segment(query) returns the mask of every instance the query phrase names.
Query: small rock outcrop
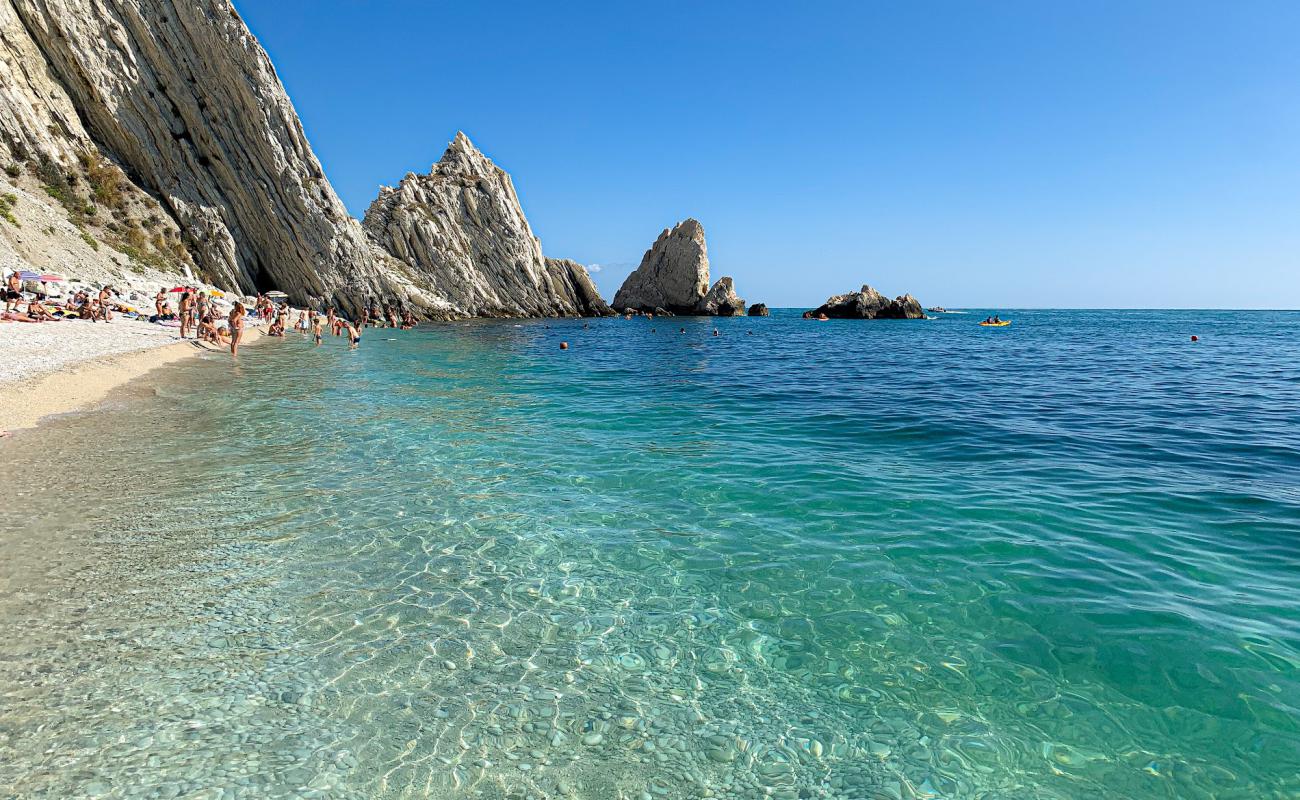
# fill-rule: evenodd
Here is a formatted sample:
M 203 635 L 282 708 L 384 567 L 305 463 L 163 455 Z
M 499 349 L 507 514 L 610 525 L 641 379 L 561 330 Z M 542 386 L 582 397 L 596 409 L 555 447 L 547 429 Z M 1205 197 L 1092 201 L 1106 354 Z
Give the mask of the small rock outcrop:
M 710 288 L 710 270 L 703 226 L 695 219 L 689 218 L 662 232 L 652 247 L 646 251 L 638 268 L 628 276 L 616 294 L 612 306 L 619 311 L 670 313 L 675 315 L 720 316 L 744 315 L 745 303 L 735 294 L 734 283 L 730 277 L 722 277 Z
M 863 319 L 923 319 L 925 315 L 919 302 L 909 293 L 891 300 L 882 295 L 870 286 L 864 285 L 860 291 L 832 296 L 821 306 L 804 314 L 805 317 L 816 317 L 824 315 L 830 318 Z
M 768 306 L 763 303 L 755 303 L 749 307 L 748 314 L 750 316 L 769 316 L 770 312 Z
M 696 314 L 710 316 L 745 316 L 745 302 L 736 295 L 732 278 L 724 276 L 720 278 L 699 302 L 696 307 Z
M 510 176 L 474 146 L 465 134 L 459 133 L 427 175 L 408 174 L 397 187 L 384 187 L 368 209 L 362 224 L 375 241 L 404 263 L 416 282 L 451 304 L 459 316 L 521 317 L 588 316 L 609 313 L 584 267 L 572 261 L 547 259 L 524 214 Z

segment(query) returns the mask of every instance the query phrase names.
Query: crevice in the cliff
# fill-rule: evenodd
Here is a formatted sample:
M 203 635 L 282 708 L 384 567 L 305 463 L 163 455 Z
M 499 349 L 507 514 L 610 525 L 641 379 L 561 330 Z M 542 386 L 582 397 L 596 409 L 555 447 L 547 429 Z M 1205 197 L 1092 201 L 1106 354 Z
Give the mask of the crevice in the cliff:
M 253 268 L 252 271 L 254 287 L 259 295 L 269 291 L 280 289 L 279 287 L 269 275 L 263 262 L 260 256 L 254 254 L 250 256 Z

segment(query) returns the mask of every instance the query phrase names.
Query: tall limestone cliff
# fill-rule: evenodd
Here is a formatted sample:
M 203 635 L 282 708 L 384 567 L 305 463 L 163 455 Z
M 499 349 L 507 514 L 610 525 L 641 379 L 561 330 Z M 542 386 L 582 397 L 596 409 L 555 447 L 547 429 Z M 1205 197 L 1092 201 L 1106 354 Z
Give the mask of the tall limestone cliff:
M 11 1 L 0 0 L 0 169 L 0 191 L 6 211 L 0 227 L 0 270 L 27 269 L 40 272 L 68 272 L 106 282 L 130 270 L 138 274 L 180 273 L 194 266 L 180 228 L 159 203 L 128 180 L 122 170 L 104 155 L 85 128 L 76 106 L 56 78 Z
M 464 133 L 458 133 L 438 163 L 425 175 L 408 174 L 397 187 L 384 187 L 367 211 L 363 224 L 373 239 L 407 265 L 417 281 L 450 303 L 457 314 L 467 316 L 590 316 L 610 313 L 584 267 L 571 261 L 547 259 L 524 214 L 510 176 L 475 147 Z
M 347 212 L 326 179 L 271 62 L 228 0 L 0 0 L 0 59 L 7 74 L 0 76 L 0 152 L 8 180 L 34 182 L 66 207 L 76 225 L 103 219 L 105 239 L 121 236 L 123 251 L 182 269 L 193 260 L 200 277 L 247 292 L 278 287 L 301 304 L 313 299 L 333 300 L 353 310 L 368 296 L 395 297 L 432 316 L 447 306 L 417 283 L 404 265 L 374 245 Z M 157 210 L 151 228 L 140 234 L 149 207 Z
M 431 175 L 408 178 L 373 204 L 365 226 L 348 215 L 308 144 L 303 128 L 268 57 L 228 0 L 0 0 L 0 268 L 52 269 L 101 278 L 123 274 L 191 276 L 246 293 L 279 288 L 297 304 L 334 303 L 354 313 L 371 301 L 398 302 L 423 317 L 542 316 L 609 313 L 585 269 L 574 262 L 545 259 L 520 207 L 509 177 L 460 135 Z
M 646 251 L 638 268 L 628 276 L 616 294 L 612 306 L 619 311 L 639 311 L 652 312 L 658 309 L 681 315 L 727 316 L 744 315 L 744 301 L 737 297 L 731 277 L 723 277 L 710 289 L 710 269 L 703 225 L 693 218 L 687 218 L 672 228 L 664 230 L 650 249 Z

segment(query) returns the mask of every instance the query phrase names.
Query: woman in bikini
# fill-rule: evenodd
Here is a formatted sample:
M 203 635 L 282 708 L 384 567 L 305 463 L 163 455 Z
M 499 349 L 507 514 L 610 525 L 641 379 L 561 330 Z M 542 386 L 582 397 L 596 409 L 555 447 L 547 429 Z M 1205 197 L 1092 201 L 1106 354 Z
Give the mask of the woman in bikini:
M 244 330 L 245 320 L 245 308 L 241 302 L 236 301 L 229 315 L 228 319 L 231 341 L 231 350 L 232 356 L 237 356 L 237 349 Z
M 187 289 L 184 293 L 182 293 L 179 300 L 178 311 L 180 318 L 180 335 L 182 339 L 186 338 L 193 321 L 193 306 L 194 300 L 191 291 Z
M 214 343 L 219 343 L 214 317 L 209 311 L 201 317 L 198 325 L 197 336 L 200 340 L 206 341 Z
M 28 303 L 27 315 L 38 321 L 56 321 L 58 318 L 53 315 L 43 304 L 39 299 L 34 299 Z

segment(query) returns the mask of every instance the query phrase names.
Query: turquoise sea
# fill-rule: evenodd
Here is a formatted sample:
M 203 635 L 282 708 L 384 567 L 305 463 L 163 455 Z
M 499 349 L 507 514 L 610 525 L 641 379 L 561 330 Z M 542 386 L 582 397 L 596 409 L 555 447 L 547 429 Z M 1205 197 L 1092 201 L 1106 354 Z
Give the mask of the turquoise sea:
M 979 329 L 985 310 L 927 321 L 813 322 L 781 310 L 770 319 L 480 321 L 368 333 L 355 353 L 333 338 L 319 349 L 296 337 L 167 368 L 116 394 L 101 412 L 73 415 L 0 442 L 0 797 L 765 799 L 1300 798 L 1300 312 L 1017 311 L 1010 329 Z

